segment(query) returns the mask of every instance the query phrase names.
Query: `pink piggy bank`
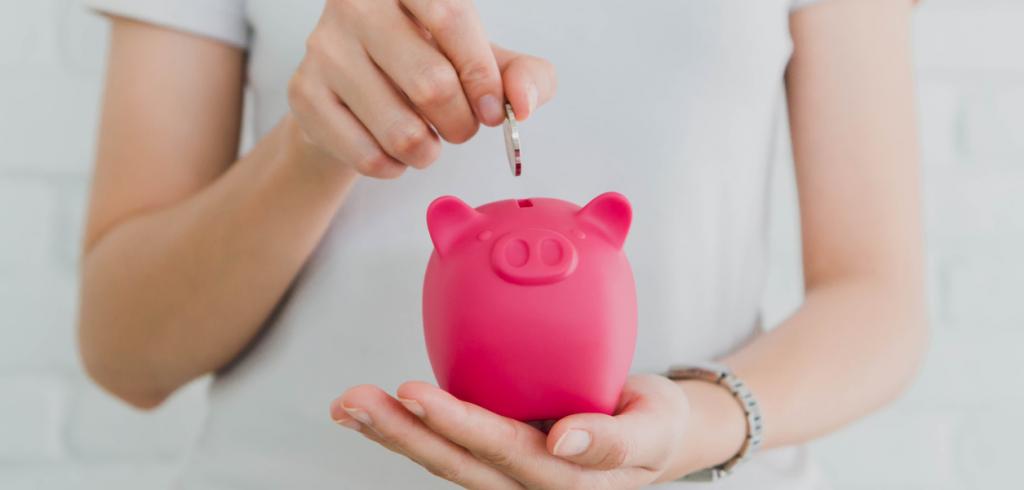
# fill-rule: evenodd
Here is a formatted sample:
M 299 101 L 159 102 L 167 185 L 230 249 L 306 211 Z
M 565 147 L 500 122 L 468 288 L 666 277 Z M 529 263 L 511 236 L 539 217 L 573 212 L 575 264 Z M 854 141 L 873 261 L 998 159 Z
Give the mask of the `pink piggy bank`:
M 634 278 L 622 247 L 633 217 L 628 199 L 617 193 L 604 193 L 582 208 L 566 201 L 546 198 L 497 201 L 474 209 L 456 197 L 443 196 L 430 203 L 426 218 L 434 249 L 426 271 L 423 296 L 424 330 L 429 357 L 439 386 L 459 398 L 502 415 L 524 421 L 555 419 L 579 412 L 614 413 L 631 364 L 636 340 L 637 310 Z

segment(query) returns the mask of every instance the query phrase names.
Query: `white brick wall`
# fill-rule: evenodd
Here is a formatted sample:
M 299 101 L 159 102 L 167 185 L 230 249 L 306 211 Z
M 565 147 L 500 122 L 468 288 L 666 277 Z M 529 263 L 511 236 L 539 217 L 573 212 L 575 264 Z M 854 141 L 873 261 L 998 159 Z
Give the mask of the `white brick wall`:
M 915 34 L 925 178 L 930 296 L 933 327 L 931 352 L 918 384 L 897 404 L 815 444 L 816 453 L 839 489 L 1009 488 L 1024 434 L 1024 424 L 1015 423 L 1024 395 L 996 374 L 1015 373 L 1019 347 L 1024 341 L 1024 302 L 1016 296 L 1024 287 L 1024 164 L 1024 3 L 1019 0 L 927 0 L 917 13 Z M 84 380 L 74 350 L 75 275 L 106 37 L 103 23 L 77 9 L 75 0 L 0 0 L 0 439 L 0 489 L 152 488 L 167 480 L 194 435 L 204 408 L 202 382 L 189 387 L 154 414 L 141 414 L 115 402 Z M 786 170 L 777 176 L 770 288 L 765 303 L 768 319 L 782 318 L 800 300 L 799 260 L 791 176 Z M 789 159 L 783 146 L 779 158 Z
M 92 155 L 107 29 L 103 21 L 81 10 L 77 0 L 0 0 L 0 253 L 0 489 L 62 489 L 159 488 L 167 480 L 196 431 L 204 409 L 202 382 L 191 386 L 154 414 L 141 414 L 114 401 L 88 382 L 81 373 L 74 344 L 78 247 Z
M 924 0 L 915 18 L 915 45 L 925 186 L 930 312 L 932 327 L 931 349 L 919 381 L 902 400 L 878 414 L 815 444 L 817 455 L 840 488 L 909 489 L 1013 488 L 1024 427 L 1016 418 L 1024 399 L 1017 375 L 1020 344 L 1024 341 L 1024 304 L 1018 294 L 1024 290 L 1024 148 L 1024 24 L 1024 3 L 1019 0 Z M 779 250 L 792 248 L 781 242 Z

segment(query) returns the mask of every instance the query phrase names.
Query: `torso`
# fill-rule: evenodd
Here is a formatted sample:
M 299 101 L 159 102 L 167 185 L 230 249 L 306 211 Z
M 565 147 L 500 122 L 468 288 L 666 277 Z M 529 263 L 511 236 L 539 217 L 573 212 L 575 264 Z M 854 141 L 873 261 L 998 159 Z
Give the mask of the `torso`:
M 503 198 L 549 196 L 582 204 L 608 189 L 621 192 L 632 200 L 635 219 L 625 249 L 631 261 L 638 289 L 639 333 L 633 371 L 660 371 L 673 362 L 714 358 L 733 349 L 759 332 L 758 310 L 766 268 L 765 242 L 768 181 L 775 129 L 781 115 L 783 72 L 789 56 L 788 0 L 667 0 L 644 2 L 476 2 L 488 32 L 499 45 L 549 58 L 559 71 L 559 94 L 522 127 L 524 177 L 509 177 L 500 129 L 484 129 L 467 144 L 444 147 L 440 160 L 426 171 L 411 171 L 396 181 L 360 180 L 267 329 L 244 358 L 217 377 L 211 389 L 210 415 L 181 481 L 189 486 L 257 488 L 450 488 L 406 460 L 333 426 L 327 414 L 328 403 L 348 386 L 373 382 L 391 390 L 407 379 L 433 380 L 421 333 L 421 284 L 431 245 L 423 219 L 427 204 L 438 195 L 454 194 L 474 206 Z M 253 33 L 248 80 L 254 95 L 254 125 L 257 136 L 270 129 L 286 111 L 286 82 L 303 55 L 304 41 L 319 16 L 323 1 L 247 1 Z M 793 488 L 802 471 L 751 463 L 759 488 Z M 779 464 L 798 465 L 796 457 L 787 453 Z

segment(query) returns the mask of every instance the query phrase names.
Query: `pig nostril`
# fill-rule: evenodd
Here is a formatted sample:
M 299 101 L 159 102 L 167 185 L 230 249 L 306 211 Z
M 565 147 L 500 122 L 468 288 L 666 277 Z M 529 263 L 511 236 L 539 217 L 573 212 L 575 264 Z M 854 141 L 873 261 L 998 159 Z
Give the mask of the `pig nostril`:
M 533 207 L 533 202 L 529 199 L 519 199 L 521 200 L 517 200 L 517 203 L 518 207 L 522 208 L 529 207 Z
M 514 267 L 521 267 L 527 263 L 529 258 L 529 248 L 527 243 L 524 240 L 516 239 L 509 242 L 505 247 L 505 254 L 507 263 Z
M 543 240 L 540 245 L 540 251 L 541 259 L 544 264 L 551 266 L 558 264 L 562 260 L 564 252 L 562 245 L 556 240 L 548 238 Z

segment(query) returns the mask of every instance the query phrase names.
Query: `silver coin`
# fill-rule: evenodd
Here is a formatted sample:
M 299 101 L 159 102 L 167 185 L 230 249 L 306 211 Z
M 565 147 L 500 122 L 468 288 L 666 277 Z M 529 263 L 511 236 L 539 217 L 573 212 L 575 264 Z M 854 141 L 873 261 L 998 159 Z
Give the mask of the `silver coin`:
M 520 176 L 522 172 L 521 150 L 520 139 L 514 113 L 511 104 L 505 103 L 506 120 L 503 124 L 507 155 L 511 172 L 515 176 Z

